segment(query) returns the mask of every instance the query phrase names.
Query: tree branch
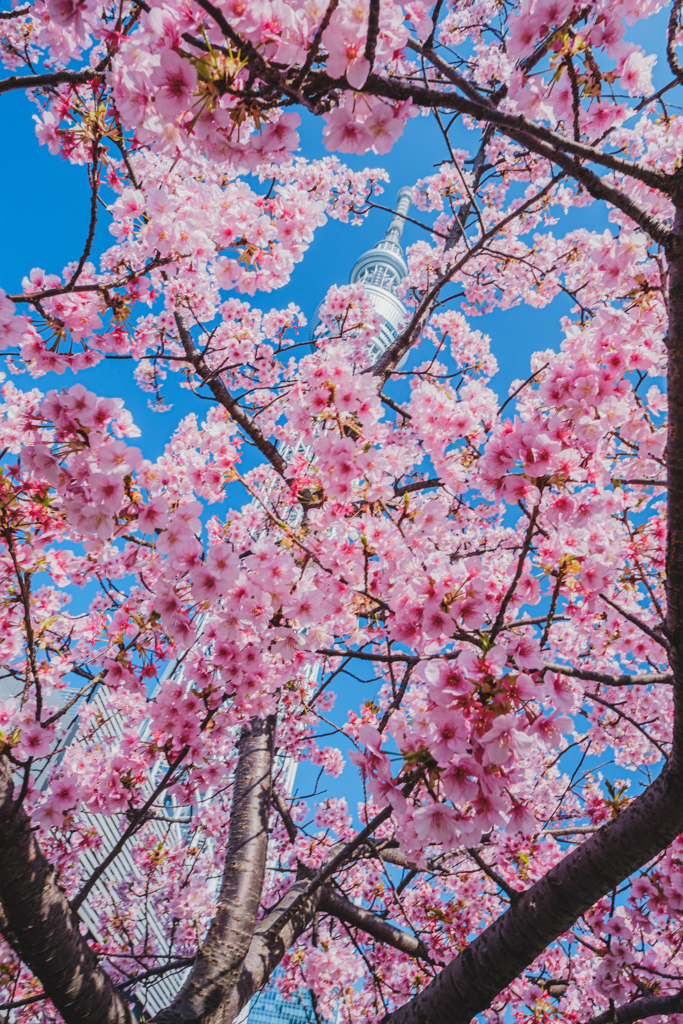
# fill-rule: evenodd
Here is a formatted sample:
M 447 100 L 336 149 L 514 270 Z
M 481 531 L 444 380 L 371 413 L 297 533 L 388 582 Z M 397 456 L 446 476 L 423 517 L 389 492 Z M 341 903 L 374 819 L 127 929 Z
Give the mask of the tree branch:
M 180 312 L 176 311 L 174 317 L 180 338 L 187 358 L 199 376 L 208 386 L 216 399 L 250 438 L 268 460 L 279 475 L 286 479 L 287 465 L 274 444 L 267 439 L 252 418 L 245 412 L 219 378 L 207 365 L 202 354 L 196 346 L 184 317 Z
M 485 874 L 501 889 L 506 893 L 512 902 L 521 897 L 522 891 L 514 888 L 502 878 L 497 871 L 485 862 L 476 849 L 468 847 L 467 851 L 470 856 Z
M 487 1008 L 495 997 L 526 969 L 545 948 L 573 925 L 595 902 L 669 845 L 683 829 L 683 778 L 670 761 L 655 781 L 614 819 L 574 849 L 541 879 L 518 897 L 507 911 L 485 930 L 423 990 L 409 1002 L 384 1018 L 384 1024 L 469 1024 L 473 1017 Z
M 371 72 L 374 66 L 376 47 L 379 29 L 380 0 L 370 0 L 368 20 L 368 30 L 364 55 L 369 63 Z
M 237 983 L 227 997 L 221 1009 L 221 1024 L 230 1024 L 246 1005 L 255 993 L 265 985 L 282 958 L 309 925 L 318 908 L 321 896 L 320 888 L 309 897 L 302 897 L 308 883 L 306 879 L 295 882 L 282 899 L 257 925 Z
M 654 997 L 644 997 L 627 1004 L 606 1011 L 590 1020 L 586 1024 L 628 1024 L 652 1016 L 683 1012 L 683 990 L 673 995 Z
M 524 541 L 518 557 L 516 569 L 513 579 L 504 596 L 497 616 L 490 633 L 492 641 L 500 631 L 504 623 L 505 612 L 513 596 L 522 573 L 525 560 L 530 549 L 540 508 L 540 504 L 533 508 L 526 531 Z
M 86 68 L 78 71 L 63 70 L 40 75 L 22 76 L 13 76 L 0 81 L 0 94 L 6 92 L 17 89 L 37 88 L 55 86 L 61 84 L 69 84 L 73 85 L 84 84 L 100 76 L 102 72 L 100 68 Z
M 145 820 L 149 810 L 158 796 L 167 785 L 175 770 L 181 763 L 187 754 L 189 748 L 185 746 L 181 750 L 151 794 L 142 806 L 132 814 L 130 822 L 115 844 L 104 859 L 93 872 L 80 890 L 71 901 L 71 906 L 74 911 L 78 910 L 108 867 L 118 856 L 126 844 Z
M 394 494 L 399 497 L 409 493 L 417 492 L 422 490 L 435 488 L 443 486 L 443 482 L 438 478 L 431 478 L 423 481 L 418 481 L 405 485 L 394 487 Z
M 370 911 L 355 904 L 326 885 L 322 891 L 318 910 L 327 913 L 366 933 L 380 942 L 391 946 L 413 957 L 429 961 L 431 959 L 428 951 L 420 939 L 408 932 L 402 930 Z
M 683 83 L 683 68 L 679 62 L 675 47 L 675 41 L 679 26 L 679 16 L 683 0 L 675 0 L 671 10 L 667 33 L 667 59 L 671 70 L 677 79 L 679 83 Z
M 0 20 L 9 20 L 24 16 L 29 13 L 31 9 L 31 5 L 27 5 L 27 6 L 9 11 L 0 12 Z
M 250 946 L 261 901 L 266 867 L 276 717 L 272 715 L 265 719 L 253 718 L 242 732 L 234 785 L 228 838 L 222 883 L 215 914 L 207 936 L 199 950 L 192 970 L 172 1004 L 155 1017 L 153 1024 L 212 1024 L 217 1020 L 216 1013 L 237 982 Z
M 441 275 L 419 303 L 408 324 L 382 354 L 378 358 L 374 364 L 363 372 L 370 373 L 381 380 L 380 389 L 403 357 L 411 348 L 430 316 L 433 304 L 442 289 L 468 262 L 482 251 L 490 240 L 512 221 L 527 211 L 538 201 L 544 197 L 560 178 L 553 178 L 537 193 L 523 202 L 490 228 L 482 233 L 478 240 L 454 263 Z
M 668 651 L 670 645 L 667 640 L 639 618 L 622 607 L 603 593 L 600 593 L 600 598 L 611 607 L 631 623 L 639 628 L 648 636 Z
M 671 191 L 672 177 L 662 172 L 615 155 L 598 150 L 594 145 L 570 139 L 527 118 L 523 115 L 507 113 L 498 109 L 469 82 L 431 49 L 427 50 L 414 40 L 410 40 L 408 46 L 425 57 L 446 77 L 466 94 L 471 102 L 481 108 L 481 112 L 461 111 L 472 114 L 479 120 L 489 121 L 504 130 L 508 129 L 530 133 L 536 138 L 559 150 L 601 165 L 613 171 L 638 179 L 653 188 L 666 192 Z M 438 94 L 445 95 L 450 101 L 452 94 Z M 442 105 L 451 106 L 448 101 Z
M 628 675 L 613 675 L 596 671 L 580 669 L 556 663 L 545 662 L 544 670 L 558 672 L 567 676 L 600 683 L 609 686 L 618 687 L 623 686 L 660 684 L 673 685 L 674 678 L 672 674 L 651 673 Z
M 578 145 L 559 135 L 545 142 L 546 133 L 554 137 L 555 133 L 550 132 L 518 115 L 507 115 L 480 101 L 475 102 L 454 94 L 371 75 L 363 91 L 395 100 L 413 100 L 418 106 L 450 109 L 472 116 L 481 121 L 494 123 L 506 135 L 561 168 L 571 177 L 583 185 L 594 198 L 605 200 L 623 212 L 638 224 L 659 244 L 667 247 L 673 239 L 669 229 L 618 188 L 607 184 L 601 177 L 581 164 L 572 155 Z M 604 165 L 623 174 L 629 174 L 664 192 L 670 192 L 674 184 L 668 176 L 661 179 L 653 172 L 646 171 L 628 161 L 612 157 L 608 160 L 597 158 L 607 156 L 587 145 L 588 152 L 584 158 Z

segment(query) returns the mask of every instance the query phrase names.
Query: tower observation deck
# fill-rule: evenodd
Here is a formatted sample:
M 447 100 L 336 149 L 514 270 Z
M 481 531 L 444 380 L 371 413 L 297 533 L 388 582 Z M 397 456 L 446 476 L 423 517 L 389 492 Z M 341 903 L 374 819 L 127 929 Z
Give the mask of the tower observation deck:
M 399 190 L 397 197 L 396 212 L 383 238 L 359 257 L 351 271 L 349 280 L 352 285 L 358 282 L 363 284 L 376 311 L 383 319 L 381 331 L 370 352 L 371 359 L 375 359 L 388 347 L 395 338 L 406 314 L 405 307 L 397 295 L 398 284 L 409 273 L 401 244 L 405 222 L 404 218 L 411 204 L 411 187 L 404 187 Z M 311 324 L 310 336 L 312 341 L 320 321 L 317 310 Z

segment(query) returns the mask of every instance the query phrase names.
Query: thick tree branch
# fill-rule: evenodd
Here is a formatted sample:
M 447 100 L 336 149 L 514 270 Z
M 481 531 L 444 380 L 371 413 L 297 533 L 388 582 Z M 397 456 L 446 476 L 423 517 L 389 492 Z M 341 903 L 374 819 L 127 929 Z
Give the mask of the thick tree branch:
M 668 252 L 668 327 L 666 339 L 668 353 L 667 376 L 667 390 L 669 401 L 667 455 L 668 506 L 667 513 L 666 580 L 665 585 L 667 602 L 666 631 L 669 644 L 669 662 L 675 678 L 672 761 L 683 764 L 683 210 L 677 209 L 674 223 L 674 242 Z
M 507 911 L 486 929 L 421 992 L 413 1000 L 384 1018 L 385 1024 L 469 1024 L 473 1017 L 487 1008 L 495 997 L 527 968 L 545 948 L 573 925 L 575 921 L 599 899 L 667 846 L 683 829 L 683 776 L 669 763 L 655 782 L 612 821 L 575 848 L 540 880 L 518 897 Z
M 683 1012 L 683 990 L 673 995 L 654 997 L 644 997 L 627 1004 L 606 1011 L 590 1020 L 586 1024 L 628 1024 L 649 1017 Z
M 326 885 L 322 891 L 319 907 L 319 911 L 327 913 L 362 931 L 381 942 L 389 945 L 411 956 L 425 960 L 430 960 L 429 952 L 419 938 L 398 928 L 372 912 L 355 904 Z
M 683 830 L 683 217 L 677 211 L 672 242 L 669 248 L 669 325 L 667 339 L 669 354 L 667 385 L 670 417 L 666 467 L 669 490 L 666 580 L 668 648 L 673 677 L 674 712 L 672 749 L 662 773 L 613 820 L 589 837 L 514 901 L 510 909 L 487 928 L 416 997 L 385 1018 L 385 1024 L 470 1024 L 472 1017 L 486 1009 L 497 995 L 517 978 L 547 946 L 565 932 L 595 903 L 668 846 Z M 667 647 L 666 642 L 655 634 L 651 637 Z
M 568 138 L 520 114 L 513 114 L 500 110 L 478 91 L 475 85 L 469 82 L 431 49 L 427 49 L 412 38 L 408 44 L 410 48 L 421 54 L 457 87 L 466 94 L 470 101 L 481 108 L 481 112 L 473 115 L 480 120 L 488 120 L 503 130 L 510 129 L 531 133 L 534 137 L 559 150 L 601 165 L 608 169 L 638 179 L 653 188 L 666 192 L 672 187 L 672 178 L 665 173 L 616 155 L 602 152 L 593 145 Z M 444 106 L 450 106 L 448 101 Z
M 223 1004 L 220 1024 L 230 1024 L 254 995 L 264 986 L 285 954 L 310 924 L 318 908 L 321 895 L 320 888 L 309 897 L 302 896 L 308 883 L 305 879 L 297 882 L 289 889 L 281 901 L 257 925 L 237 982 Z
M 675 0 L 671 10 L 667 33 L 667 58 L 670 69 L 680 83 L 683 83 L 683 68 L 680 63 L 676 51 L 675 44 L 676 36 L 680 26 L 680 12 L 683 4 L 683 0 Z
M 0 20 L 12 20 L 23 16 L 29 13 L 31 9 L 30 5 L 10 11 L 0 12 Z
M 276 719 L 274 715 L 264 719 L 254 719 L 243 729 L 235 777 L 228 839 L 222 883 L 215 914 L 205 940 L 199 950 L 191 971 L 172 1005 L 154 1018 L 154 1024 L 211 1024 L 222 1018 L 222 1006 L 237 982 L 250 946 L 261 901 L 266 867 Z
M 364 56 L 368 61 L 372 71 L 374 64 L 376 47 L 379 30 L 379 22 L 380 0 L 370 0 L 368 22 L 368 29 Z
M 48 87 L 64 84 L 69 84 L 73 85 L 84 84 L 100 76 L 102 72 L 97 68 L 86 68 L 79 71 L 63 70 L 40 75 L 22 76 L 13 76 L 0 81 L 0 94 L 11 90 Z
M 654 673 L 649 673 L 629 675 L 613 675 L 596 671 L 575 668 L 557 663 L 546 662 L 544 666 L 545 670 L 557 672 L 570 677 L 601 683 L 608 686 L 616 687 L 636 685 L 644 685 L 659 684 L 672 685 L 674 680 L 672 674 Z
M 668 228 L 616 187 L 608 184 L 601 177 L 579 162 L 572 153 L 577 144 L 558 135 L 556 140 L 545 141 L 545 130 L 519 115 L 504 114 L 493 107 L 461 97 L 451 92 L 445 92 L 371 75 L 363 91 L 395 100 L 413 100 L 418 106 L 450 109 L 470 115 L 481 121 L 494 123 L 505 134 L 530 150 L 554 163 L 582 185 L 595 198 L 605 200 L 628 215 L 660 245 L 669 246 L 672 236 Z M 644 175 L 638 165 L 631 166 L 630 162 L 611 158 L 609 164 L 613 170 L 647 181 L 650 186 L 667 192 L 673 189 L 672 179 L 667 176 L 659 178 L 654 171 Z M 601 153 L 589 146 L 590 154 L 584 158 L 607 166 L 606 160 L 597 158 Z
M 381 824 L 390 818 L 393 808 L 389 805 L 376 814 L 356 836 L 348 842 L 333 849 L 330 856 L 313 877 L 308 880 L 305 887 L 286 913 L 282 916 L 281 927 L 285 924 L 290 916 L 298 912 L 299 908 L 307 904 L 319 891 L 325 882 L 334 875 L 337 870 L 353 857 L 357 850 L 365 845 L 367 841 Z M 401 789 L 406 796 L 413 788 L 419 777 L 419 770 L 410 776 Z
M 55 873 L 37 841 L 26 812 L 14 803 L 14 787 L 10 763 L 4 757 L 0 759 L 0 900 L 4 912 L 0 919 L 3 936 L 43 984 L 43 996 L 51 1000 L 67 1024 L 135 1024 L 135 1018 L 127 1002 L 101 967 L 80 930 L 80 921 L 55 880 Z

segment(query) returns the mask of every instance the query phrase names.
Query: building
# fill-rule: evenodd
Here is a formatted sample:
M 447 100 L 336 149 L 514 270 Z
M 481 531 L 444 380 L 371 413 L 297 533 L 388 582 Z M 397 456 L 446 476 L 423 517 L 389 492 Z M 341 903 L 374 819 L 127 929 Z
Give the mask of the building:
M 352 268 L 349 281 L 352 285 L 359 282 L 364 285 L 378 314 L 384 319 L 379 337 L 373 344 L 370 355 L 374 360 L 387 348 L 395 338 L 406 315 L 405 307 L 397 296 L 397 290 L 400 282 L 407 274 L 408 270 L 401 244 L 405 222 L 404 218 L 411 204 L 411 188 L 405 186 L 398 191 L 396 212 L 383 239 L 377 242 L 372 248 L 361 255 Z M 312 341 L 320 321 L 317 312 L 311 321 L 310 336 Z

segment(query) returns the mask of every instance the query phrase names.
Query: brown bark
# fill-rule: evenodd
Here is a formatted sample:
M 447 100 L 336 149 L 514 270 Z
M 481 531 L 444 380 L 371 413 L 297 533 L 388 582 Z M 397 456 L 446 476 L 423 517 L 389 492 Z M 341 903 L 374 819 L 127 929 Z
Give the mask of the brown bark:
M 683 1012 L 683 991 L 673 995 L 656 997 L 645 997 L 637 999 L 630 1003 L 606 1011 L 590 1020 L 586 1024 L 630 1024 L 648 1017 Z
M 157 1015 L 153 1024 L 214 1024 L 223 1019 L 223 1004 L 237 982 L 252 939 L 261 902 L 267 855 L 269 814 L 271 798 L 275 727 L 275 715 L 263 720 L 254 718 L 242 733 L 234 786 L 229 832 L 222 883 L 215 914 L 205 941 L 199 950 L 192 970 L 172 1005 Z
M 324 887 L 321 896 L 319 910 L 363 931 L 380 942 L 385 943 L 411 956 L 430 961 L 429 953 L 421 940 L 415 935 L 398 928 L 369 910 L 355 904 L 329 887 Z
M 14 787 L 10 763 L 3 756 L 0 760 L 0 899 L 4 913 L 0 914 L 0 928 L 4 937 L 25 963 L 42 982 L 45 995 L 52 1001 L 67 1024 L 136 1024 L 129 1006 L 106 973 L 98 964 L 95 956 L 80 930 L 81 923 L 55 880 L 55 874 L 36 839 L 26 812 L 14 803 Z
M 652 685 L 656 684 L 669 685 L 673 684 L 673 676 L 669 673 L 650 673 L 613 675 L 597 671 L 576 668 L 562 664 L 546 662 L 543 667 L 552 672 L 558 672 L 564 675 L 588 681 L 595 681 L 607 686 L 616 687 L 638 685 Z
M 668 326 L 667 339 L 668 359 L 667 376 L 668 410 L 667 467 L 668 493 L 667 526 L 666 586 L 667 602 L 666 631 L 670 646 L 669 659 L 675 677 L 674 692 L 674 717 L 673 754 L 680 765 L 683 760 L 683 203 L 676 212 L 672 244 L 668 252 Z
M 310 924 L 319 905 L 321 890 L 317 890 L 307 898 L 304 894 L 309 880 L 303 879 L 293 885 L 278 904 L 256 927 L 236 985 L 226 997 L 221 1016 L 217 1018 L 220 1024 L 230 1024 L 249 1001 L 268 981 L 285 954 Z
M 385 1018 L 386 1024 L 468 1024 L 475 1015 L 486 1009 L 500 992 L 515 980 L 551 942 L 568 929 L 598 900 L 671 843 L 683 829 L 683 773 L 667 767 L 659 778 L 612 822 L 574 850 L 532 887 L 517 898 L 509 910 L 484 931 L 415 998 Z
M 38 75 L 12 76 L 0 82 L 0 93 L 20 89 L 43 88 L 54 87 L 60 84 L 70 84 L 75 85 L 84 84 L 98 77 L 102 72 L 101 68 L 86 68 L 80 71 L 64 70 Z

